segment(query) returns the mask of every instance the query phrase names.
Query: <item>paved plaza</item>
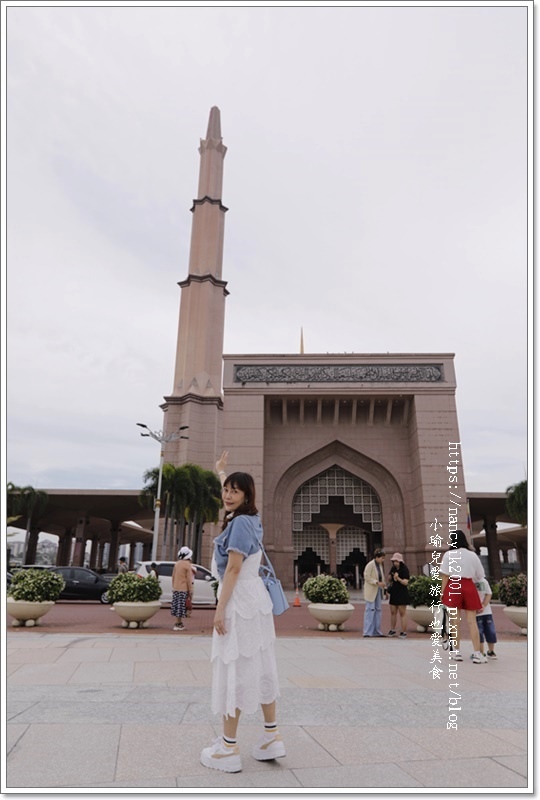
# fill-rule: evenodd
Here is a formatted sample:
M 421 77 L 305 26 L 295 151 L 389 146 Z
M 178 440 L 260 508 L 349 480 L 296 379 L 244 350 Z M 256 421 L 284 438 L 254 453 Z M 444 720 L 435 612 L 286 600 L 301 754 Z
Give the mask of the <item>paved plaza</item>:
M 470 641 L 463 648 L 466 660 L 458 665 L 458 730 L 447 730 L 450 693 L 447 656 L 443 657 L 441 678 L 435 681 L 430 673 L 433 650 L 429 638 L 407 640 L 346 638 L 336 634 L 278 638 L 276 646 L 281 685 L 278 721 L 287 749 L 287 757 L 274 762 L 256 762 L 249 753 L 262 728 L 262 715 L 244 716 L 238 730 L 244 770 L 233 775 L 211 771 L 199 764 L 199 753 L 220 731 L 219 719 L 210 714 L 210 636 L 153 634 L 140 631 L 99 634 L 57 633 L 21 629 L 7 633 L 7 773 L 5 791 L 106 788 L 164 792 L 199 791 L 231 792 L 240 789 L 270 793 L 281 789 L 309 793 L 318 790 L 353 792 L 370 788 L 425 791 L 473 788 L 477 790 L 527 791 L 527 641 L 501 641 L 497 661 L 475 666 L 469 659 Z

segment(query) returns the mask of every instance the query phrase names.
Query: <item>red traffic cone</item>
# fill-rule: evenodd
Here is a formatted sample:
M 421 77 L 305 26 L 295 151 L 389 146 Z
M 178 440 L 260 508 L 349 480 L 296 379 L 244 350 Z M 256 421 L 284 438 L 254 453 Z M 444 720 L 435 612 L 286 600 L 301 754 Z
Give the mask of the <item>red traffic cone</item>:
M 301 607 L 301 605 L 299 596 L 299 592 L 298 587 L 296 587 L 295 598 L 293 603 L 293 607 Z

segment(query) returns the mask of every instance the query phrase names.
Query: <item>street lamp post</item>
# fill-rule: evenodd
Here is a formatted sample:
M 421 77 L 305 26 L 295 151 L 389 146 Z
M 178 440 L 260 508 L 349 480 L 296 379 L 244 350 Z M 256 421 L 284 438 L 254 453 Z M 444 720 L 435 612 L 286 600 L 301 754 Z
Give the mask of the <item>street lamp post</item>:
M 157 493 L 154 503 L 154 525 L 152 545 L 152 561 L 157 561 L 157 550 L 159 530 L 161 499 L 162 476 L 164 461 L 164 452 L 163 445 L 172 441 L 190 438 L 181 434 L 180 431 L 187 429 L 190 426 L 182 426 L 172 433 L 164 436 L 163 431 L 151 431 L 148 426 L 142 423 L 135 423 L 140 427 L 144 428 L 147 432 L 141 432 L 140 436 L 150 437 L 159 442 L 161 446 Z

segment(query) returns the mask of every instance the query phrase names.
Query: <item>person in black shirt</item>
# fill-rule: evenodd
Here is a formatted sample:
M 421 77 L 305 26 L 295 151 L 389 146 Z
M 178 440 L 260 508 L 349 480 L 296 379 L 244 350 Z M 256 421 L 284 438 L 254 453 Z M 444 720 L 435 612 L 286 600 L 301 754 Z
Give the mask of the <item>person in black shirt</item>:
M 403 556 L 397 552 L 392 555 L 392 566 L 389 576 L 389 583 L 387 588 L 391 613 L 391 629 L 388 635 L 395 636 L 397 632 L 397 615 L 399 610 L 401 628 L 400 638 L 406 638 L 407 622 L 406 611 L 406 607 L 410 600 L 409 593 L 407 587 L 410 575 L 409 570 L 403 560 Z

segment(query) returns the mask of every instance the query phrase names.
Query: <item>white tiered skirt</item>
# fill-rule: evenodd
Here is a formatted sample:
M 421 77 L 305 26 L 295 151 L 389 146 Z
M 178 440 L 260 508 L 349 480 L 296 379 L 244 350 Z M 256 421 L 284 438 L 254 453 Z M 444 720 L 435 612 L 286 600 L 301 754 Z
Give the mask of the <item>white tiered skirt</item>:
M 226 634 L 218 635 L 214 630 L 212 644 L 213 679 L 212 684 L 212 711 L 227 716 L 236 716 L 236 708 L 247 714 L 255 713 L 259 705 L 273 702 L 279 695 L 279 684 L 274 650 L 275 632 L 271 599 L 258 573 L 261 557 L 260 552 L 245 558 L 236 584 L 225 609 L 225 622 Z M 218 590 L 218 597 L 221 590 L 221 584 Z

